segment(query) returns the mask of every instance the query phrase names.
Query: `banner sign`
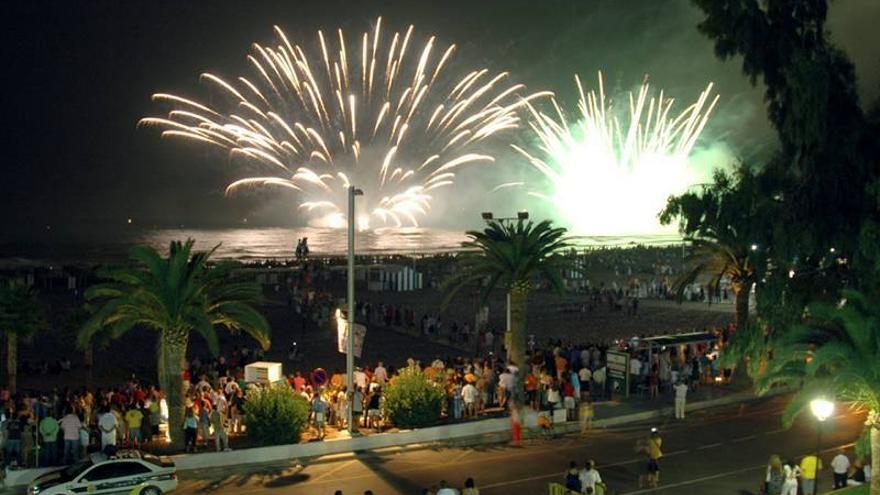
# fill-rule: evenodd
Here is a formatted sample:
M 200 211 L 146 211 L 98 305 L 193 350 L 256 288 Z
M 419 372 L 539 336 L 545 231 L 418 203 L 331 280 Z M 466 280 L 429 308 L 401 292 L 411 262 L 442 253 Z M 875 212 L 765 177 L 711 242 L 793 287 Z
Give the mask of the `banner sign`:
M 337 334 L 338 352 L 346 354 L 348 346 L 349 326 L 347 321 L 339 309 L 336 316 L 337 319 Z M 361 358 L 366 331 L 366 326 L 354 323 L 354 357 Z

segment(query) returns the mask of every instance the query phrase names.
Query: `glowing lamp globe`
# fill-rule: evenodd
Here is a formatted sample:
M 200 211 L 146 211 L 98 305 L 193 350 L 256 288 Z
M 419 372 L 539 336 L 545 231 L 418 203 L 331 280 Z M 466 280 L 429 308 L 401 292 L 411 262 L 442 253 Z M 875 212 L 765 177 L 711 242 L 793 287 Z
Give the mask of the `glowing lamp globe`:
M 822 398 L 811 400 L 810 407 L 812 414 L 816 417 L 818 421 L 823 422 L 833 414 L 834 410 L 834 403 Z

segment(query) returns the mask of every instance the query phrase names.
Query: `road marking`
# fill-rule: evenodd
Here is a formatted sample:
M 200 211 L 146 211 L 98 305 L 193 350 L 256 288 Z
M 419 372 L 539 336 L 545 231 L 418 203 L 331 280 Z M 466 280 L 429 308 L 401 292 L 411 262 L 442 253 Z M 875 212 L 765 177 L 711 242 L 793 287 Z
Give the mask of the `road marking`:
M 690 449 L 685 449 L 681 450 L 664 453 L 663 455 L 664 457 L 668 457 L 682 454 L 686 453 L 690 451 Z
M 747 436 L 738 438 L 730 441 L 732 443 L 738 443 L 758 438 L 757 437 L 757 435 L 749 435 Z
M 470 449 L 465 449 L 465 450 L 451 459 L 450 461 L 446 462 L 446 464 L 454 464 L 459 461 L 467 455 L 471 453 L 473 451 Z
M 661 491 L 666 489 L 679 487 L 725 477 L 750 471 L 766 467 L 763 465 L 759 465 L 718 474 L 703 477 L 683 482 L 665 485 L 655 488 L 650 488 L 637 490 L 624 493 L 620 495 L 633 495 Z
M 313 482 L 317 482 L 338 472 L 352 464 L 355 460 L 351 460 L 344 462 L 337 466 L 317 476 L 309 481 Z
M 701 446 L 694 449 L 695 450 L 700 450 L 718 447 L 722 445 L 724 445 L 720 442 L 716 443 L 714 443 Z
M 562 475 L 558 472 L 553 474 L 542 475 L 490 484 L 481 486 L 482 489 L 486 489 L 517 484 L 530 481 L 534 481 L 543 479 L 558 478 Z M 646 461 L 645 457 L 623 461 L 620 461 L 612 463 L 602 464 L 602 468 L 623 466 L 626 465 L 642 463 Z M 664 454 L 664 457 L 670 457 L 683 454 L 689 452 L 689 450 L 680 450 Z

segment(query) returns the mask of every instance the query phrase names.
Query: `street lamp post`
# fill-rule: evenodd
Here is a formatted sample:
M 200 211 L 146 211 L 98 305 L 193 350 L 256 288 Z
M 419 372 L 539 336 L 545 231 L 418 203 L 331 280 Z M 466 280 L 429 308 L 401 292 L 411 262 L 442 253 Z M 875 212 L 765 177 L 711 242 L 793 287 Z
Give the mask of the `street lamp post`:
M 352 186 L 348 187 L 348 243 L 347 300 L 348 312 L 347 316 L 348 332 L 346 355 L 347 383 L 350 396 L 349 405 L 347 413 L 349 435 L 354 435 L 355 430 L 354 423 L 354 399 L 355 395 L 354 372 L 355 310 L 354 294 L 355 280 L 355 227 L 356 223 L 355 212 L 355 196 L 363 195 L 363 191 Z
M 816 468 L 812 495 L 816 495 L 818 486 L 819 464 L 819 455 L 821 451 L 821 436 L 823 423 L 833 414 L 834 408 L 834 403 L 824 398 L 818 398 L 810 401 L 810 408 L 812 413 L 817 420 L 817 435 L 816 458 Z

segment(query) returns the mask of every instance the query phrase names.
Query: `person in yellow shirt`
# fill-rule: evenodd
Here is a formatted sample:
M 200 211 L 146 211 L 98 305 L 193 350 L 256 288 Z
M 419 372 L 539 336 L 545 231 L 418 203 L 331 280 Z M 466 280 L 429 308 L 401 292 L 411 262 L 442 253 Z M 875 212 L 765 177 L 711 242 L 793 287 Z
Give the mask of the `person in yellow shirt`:
M 143 415 L 138 408 L 133 407 L 125 413 L 124 418 L 128 433 L 128 440 L 132 446 L 136 448 L 139 447 L 141 439 L 141 426 L 143 418 Z
M 656 488 L 660 482 L 660 470 L 659 461 L 663 455 L 661 448 L 662 446 L 662 438 L 657 430 L 653 429 L 647 441 L 648 451 L 648 468 L 647 483 L 649 487 Z
M 801 486 L 804 495 L 815 495 L 816 491 L 816 483 L 817 471 L 823 468 L 821 460 L 817 458 L 817 456 L 811 454 L 803 457 L 800 463 L 800 467 L 802 474 Z

